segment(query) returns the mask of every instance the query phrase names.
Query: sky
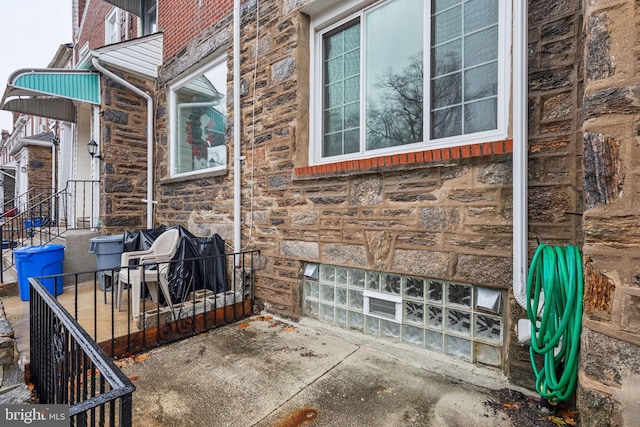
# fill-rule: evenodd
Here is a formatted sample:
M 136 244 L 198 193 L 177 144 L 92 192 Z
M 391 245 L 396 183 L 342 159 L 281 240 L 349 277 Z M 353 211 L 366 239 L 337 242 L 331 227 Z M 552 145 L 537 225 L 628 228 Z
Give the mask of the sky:
M 4 93 L 8 79 L 13 72 L 21 68 L 46 68 L 52 59 L 60 45 L 72 42 L 72 0 L 0 0 L 0 100 Z M 0 109 L 0 129 L 12 131 L 12 114 Z

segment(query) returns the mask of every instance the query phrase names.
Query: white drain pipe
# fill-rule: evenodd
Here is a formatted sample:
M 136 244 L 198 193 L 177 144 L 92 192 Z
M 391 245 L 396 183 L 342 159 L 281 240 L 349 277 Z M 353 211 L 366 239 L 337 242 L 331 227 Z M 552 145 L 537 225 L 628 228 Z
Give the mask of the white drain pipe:
M 91 59 L 93 67 L 110 78 L 126 87 L 135 93 L 146 99 L 147 103 L 147 198 L 141 200 L 146 203 L 146 228 L 153 228 L 153 205 L 155 202 L 153 199 L 153 100 L 151 96 L 139 88 L 128 82 L 102 66 L 99 62 L 99 58 L 95 57 Z
M 527 181 L 528 177 L 527 167 L 528 151 L 527 95 L 528 79 L 527 66 L 527 2 L 515 1 L 513 5 L 513 55 L 512 59 L 513 81 L 513 186 L 513 286 L 514 296 L 519 305 L 526 309 L 526 283 L 528 259 Z
M 234 180 L 233 184 L 234 198 L 234 229 L 233 233 L 234 247 L 234 253 L 240 252 L 241 248 L 241 151 L 241 145 L 240 88 L 240 0 L 234 0 L 233 19 L 233 115 L 234 119 L 233 128 L 234 149 L 233 170 Z

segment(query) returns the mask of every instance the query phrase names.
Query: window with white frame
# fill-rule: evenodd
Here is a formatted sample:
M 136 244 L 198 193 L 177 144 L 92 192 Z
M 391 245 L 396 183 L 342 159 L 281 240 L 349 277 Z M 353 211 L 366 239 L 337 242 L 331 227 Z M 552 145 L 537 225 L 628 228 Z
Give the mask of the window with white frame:
M 336 15 L 326 12 L 313 18 L 312 56 L 314 61 L 312 80 L 312 141 L 310 153 L 312 162 L 332 161 L 463 144 L 472 141 L 506 138 L 507 101 L 505 95 L 508 84 L 505 70 L 507 33 L 505 5 L 503 0 L 390 0 L 376 3 L 355 13 L 347 6 L 341 5 L 341 9 L 350 11 Z
M 143 0 L 143 12 L 142 21 L 143 35 L 153 34 L 158 31 L 157 24 L 157 0 Z
M 105 44 L 109 44 L 116 43 L 121 41 L 121 9 L 115 8 L 105 17 Z
M 226 117 L 226 99 L 227 65 L 226 57 L 220 57 L 203 68 L 170 86 L 171 126 L 171 156 L 172 176 L 176 176 L 205 171 L 224 170 L 227 164 L 227 151 L 225 141 Z

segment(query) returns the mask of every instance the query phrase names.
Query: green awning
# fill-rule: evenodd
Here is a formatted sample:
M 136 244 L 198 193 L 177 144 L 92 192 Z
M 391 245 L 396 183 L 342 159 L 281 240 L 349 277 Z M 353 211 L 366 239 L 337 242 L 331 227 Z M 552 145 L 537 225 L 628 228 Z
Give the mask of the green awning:
M 26 114 L 50 118 L 70 122 L 76 122 L 76 113 L 75 102 L 85 102 L 93 104 L 100 104 L 100 78 L 98 73 L 84 70 L 62 69 L 22 69 L 14 72 L 10 77 L 0 105 L 0 109 Z

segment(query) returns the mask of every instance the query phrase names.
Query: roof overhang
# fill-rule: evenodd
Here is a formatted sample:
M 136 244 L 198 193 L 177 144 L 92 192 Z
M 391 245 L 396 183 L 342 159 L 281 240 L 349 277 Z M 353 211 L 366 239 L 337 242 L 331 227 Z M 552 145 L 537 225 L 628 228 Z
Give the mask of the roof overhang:
M 138 17 L 142 17 L 143 11 L 142 13 L 143 7 L 143 0 L 105 0 L 105 2 L 113 5 L 128 12 L 132 13 Z
M 79 69 L 91 69 L 93 59 L 97 58 L 102 65 L 116 68 L 120 70 L 130 72 L 149 79 L 157 79 L 158 75 L 158 69 L 162 65 L 163 57 L 163 33 L 155 33 L 150 35 L 108 45 L 92 50 L 80 60 L 76 68 Z
M 0 104 L 0 109 L 31 115 L 40 116 L 70 122 L 76 122 L 76 109 L 75 102 L 87 102 L 93 104 L 100 104 L 100 90 L 99 73 L 86 70 L 60 69 L 21 69 L 14 72 L 10 77 Z

